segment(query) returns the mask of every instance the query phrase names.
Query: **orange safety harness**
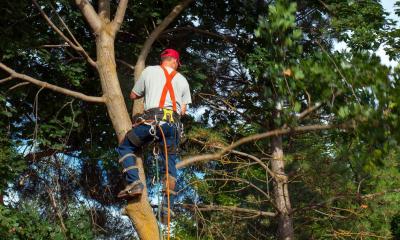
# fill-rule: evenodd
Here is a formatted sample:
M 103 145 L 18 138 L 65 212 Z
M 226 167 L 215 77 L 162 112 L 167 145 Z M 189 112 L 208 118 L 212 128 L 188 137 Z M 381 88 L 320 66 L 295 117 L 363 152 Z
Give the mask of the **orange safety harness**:
M 169 92 L 170 96 L 173 106 L 173 111 L 176 112 L 177 112 L 177 107 L 175 95 L 174 90 L 172 84 L 172 80 L 175 76 L 177 73 L 177 71 L 173 70 L 170 74 L 164 66 L 160 65 L 164 72 L 166 80 L 166 82 L 163 88 L 163 89 L 159 104 L 159 108 L 163 108 L 164 107 L 166 98 L 167 92 Z

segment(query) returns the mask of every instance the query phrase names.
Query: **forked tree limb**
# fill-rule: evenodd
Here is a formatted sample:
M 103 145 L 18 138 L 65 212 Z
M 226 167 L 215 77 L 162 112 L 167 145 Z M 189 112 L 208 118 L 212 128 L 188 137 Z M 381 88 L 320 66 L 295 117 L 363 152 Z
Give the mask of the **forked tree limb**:
M 102 27 L 103 27 L 103 22 L 102 24 L 101 20 L 95 10 L 91 4 L 88 0 L 75 0 L 76 5 L 78 6 L 82 13 L 84 17 L 85 18 L 95 34 L 98 34 Z
M 96 103 L 104 103 L 105 99 L 102 97 L 89 96 L 79 92 L 71 90 L 48 83 L 34 78 L 27 75 L 18 73 L 16 72 L 12 69 L 0 62 L 0 69 L 2 69 L 11 75 L 10 76 L 9 78 L 16 78 L 24 81 L 29 82 L 38 86 L 52 90 L 59 93 L 80 99 L 84 101 Z
M 206 205 L 200 204 L 202 205 L 190 204 L 181 204 L 180 206 L 184 208 L 192 210 L 205 211 L 228 211 L 246 214 L 252 214 L 254 218 L 257 217 L 273 217 L 277 216 L 277 213 L 273 212 L 267 212 L 253 209 L 234 207 L 236 206 L 228 206 L 210 205 Z
M 176 164 L 176 168 L 182 168 L 194 164 L 198 162 L 203 162 L 213 160 L 220 158 L 225 154 L 229 152 L 235 148 L 243 144 L 250 142 L 255 141 L 266 138 L 283 135 L 291 133 L 304 132 L 317 131 L 330 129 L 337 128 L 343 129 L 348 128 L 353 128 L 354 126 L 349 124 L 333 125 L 323 125 L 317 124 L 319 125 L 312 125 L 302 126 L 291 128 L 283 128 L 265 132 L 266 133 L 255 134 L 250 136 L 244 137 L 219 151 L 219 152 L 212 154 L 199 155 L 183 159 L 182 161 Z

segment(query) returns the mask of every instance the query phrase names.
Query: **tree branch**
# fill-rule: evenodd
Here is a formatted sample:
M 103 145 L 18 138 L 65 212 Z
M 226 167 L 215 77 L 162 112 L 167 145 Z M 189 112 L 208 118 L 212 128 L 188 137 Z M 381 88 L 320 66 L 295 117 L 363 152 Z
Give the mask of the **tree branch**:
M 75 0 L 75 2 L 81 11 L 83 15 L 89 24 L 95 34 L 96 34 L 99 32 L 103 25 L 98 15 L 88 0 Z
M 262 160 L 253 155 L 235 150 L 228 151 L 234 154 L 249 158 L 253 160 L 263 167 L 274 179 L 276 176 L 276 174 L 271 170 L 269 168 Z M 207 145 L 206 143 L 197 139 L 190 138 L 192 139 L 189 140 L 205 145 Z M 211 146 L 211 147 L 219 149 L 224 149 L 224 147 L 220 146 L 216 146 L 215 145 Z
M 400 188 L 396 188 L 398 189 L 392 189 L 385 191 L 375 193 L 367 194 L 360 197 L 364 200 L 368 200 L 372 199 L 376 197 L 382 196 L 390 193 L 400 193 Z
M 228 152 L 241 145 L 250 142 L 270 137 L 275 136 L 284 135 L 289 133 L 314 131 L 325 130 L 335 128 L 354 128 L 354 125 L 343 124 L 341 125 L 314 125 L 302 126 L 291 128 L 285 128 L 277 129 L 263 133 L 253 135 L 242 138 L 239 140 L 224 148 L 220 151 L 216 153 L 212 154 L 208 154 L 197 156 L 187 158 L 176 164 L 176 168 L 182 168 L 195 163 L 202 161 L 208 161 L 220 158 L 222 156 Z
M 241 213 L 250 214 L 254 214 L 253 218 L 254 217 L 273 217 L 277 216 L 277 213 L 271 212 L 267 212 L 253 209 L 241 208 L 233 206 L 226 206 L 210 205 L 206 205 L 186 204 L 181 204 L 182 207 L 188 209 L 192 210 L 195 209 L 201 211 L 228 211 Z
M 96 63 L 79 44 L 77 45 L 74 43 L 67 37 L 64 34 L 51 20 L 43 10 L 37 2 L 36 0 L 31 0 L 40 12 L 43 17 L 47 22 L 51 28 L 65 40 L 68 44 L 70 46 L 75 50 L 85 57 L 89 63 L 91 65 L 96 68 L 97 68 L 97 64 Z M 70 33 L 71 35 L 73 34 L 71 33 Z
M 24 74 L 21 74 L 16 72 L 12 69 L 0 62 L 0 68 L 9 73 L 11 78 L 17 78 L 31 83 L 41 87 L 45 88 L 70 96 L 80 99 L 84 101 L 98 103 L 104 103 L 105 99 L 102 97 L 89 96 L 79 92 L 74 91 L 45 82 L 39 80 L 31 77 Z
M 132 70 L 136 69 L 135 68 L 134 66 L 121 59 L 116 59 L 116 62 L 118 62 Z
M 112 31 L 114 35 L 119 31 L 121 24 L 122 26 L 123 19 L 125 15 L 126 10 L 127 8 L 128 0 L 120 0 L 115 16 L 112 22 Z
M 10 76 L 8 77 L 7 77 L 3 79 L 0 80 L 0 84 L 11 80 L 14 79 Z
M 139 77 L 145 66 L 145 61 L 149 53 L 152 46 L 152 45 L 159 36 L 174 19 L 194 0 L 184 0 L 177 5 L 176 5 L 170 13 L 152 32 L 148 38 L 147 38 L 139 55 L 135 66 L 135 79 L 136 81 Z
M 235 38 L 230 36 L 223 35 L 218 33 L 211 32 L 211 31 L 194 27 L 186 26 L 187 27 L 182 27 L 165 30 L 162 34 L 166 34 L 174 32 L 185 31 L 197 33 L 204 35 L 210 36 L 211 37 L 220 39 L 226 42 L 233 43 L 235 40 Z

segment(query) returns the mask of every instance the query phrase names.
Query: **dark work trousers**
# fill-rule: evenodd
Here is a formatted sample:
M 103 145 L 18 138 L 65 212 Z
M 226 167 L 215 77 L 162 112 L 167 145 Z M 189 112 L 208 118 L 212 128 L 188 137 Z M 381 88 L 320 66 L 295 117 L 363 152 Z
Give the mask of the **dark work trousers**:
M 168 171 L 169 175 L 175 178 L 177 177 L 176 163 L 177 155 L 176 150 L 179 143 L 179 135 L 178 130 L 176 124 L 170 123 L 164 123 L 160 125 L 164 133 L 166 139 L 166 143 L 168 148 Z M 151 125 L 142 124 L 137 126 L 131 130 L 140 139 L 141 143 L 140 145 L 144 145 L 152 141 L 153 141 L 154 137 L 150 133 Z M 118 146 L 117 151 L 121 160 L 126 154 L 136 153 L 141 146 L 137 146 L 130 142 L 130 141 L 126 136 L 122 143 Z M 165 174 L 166 165 L 165 160 L 164 143 L 160 129 L 156 126 L 156 136 L 159 137 L 155 140 L 160 144 L 160 156 L 163 161 L 160 165 L 160 170 L 161 174 Z M 134 168 L 134 169 L 129 170 L 125 173 L 125 177 L 128 184 L 140 179 L 139 178 L 138 169 Z M 136 159 L 132 156 L 128 156 L 123 160 L 122 165 L 125 169 L 136 165 Z

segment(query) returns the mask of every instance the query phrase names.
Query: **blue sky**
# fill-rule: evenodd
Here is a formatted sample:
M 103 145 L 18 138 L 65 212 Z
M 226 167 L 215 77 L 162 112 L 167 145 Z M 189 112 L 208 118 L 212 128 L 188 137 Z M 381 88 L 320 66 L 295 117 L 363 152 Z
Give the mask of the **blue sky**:
M 390 13 L 390 18 L 394 19 L 398 21 L 399 21 L 399 18 L 395 15 L 394 10 L 394 5 L 396 1 L 397 0 L 381 0 L 381 2 L 386 11 Z M 399 26 L 399 23 L 398 24 Z

